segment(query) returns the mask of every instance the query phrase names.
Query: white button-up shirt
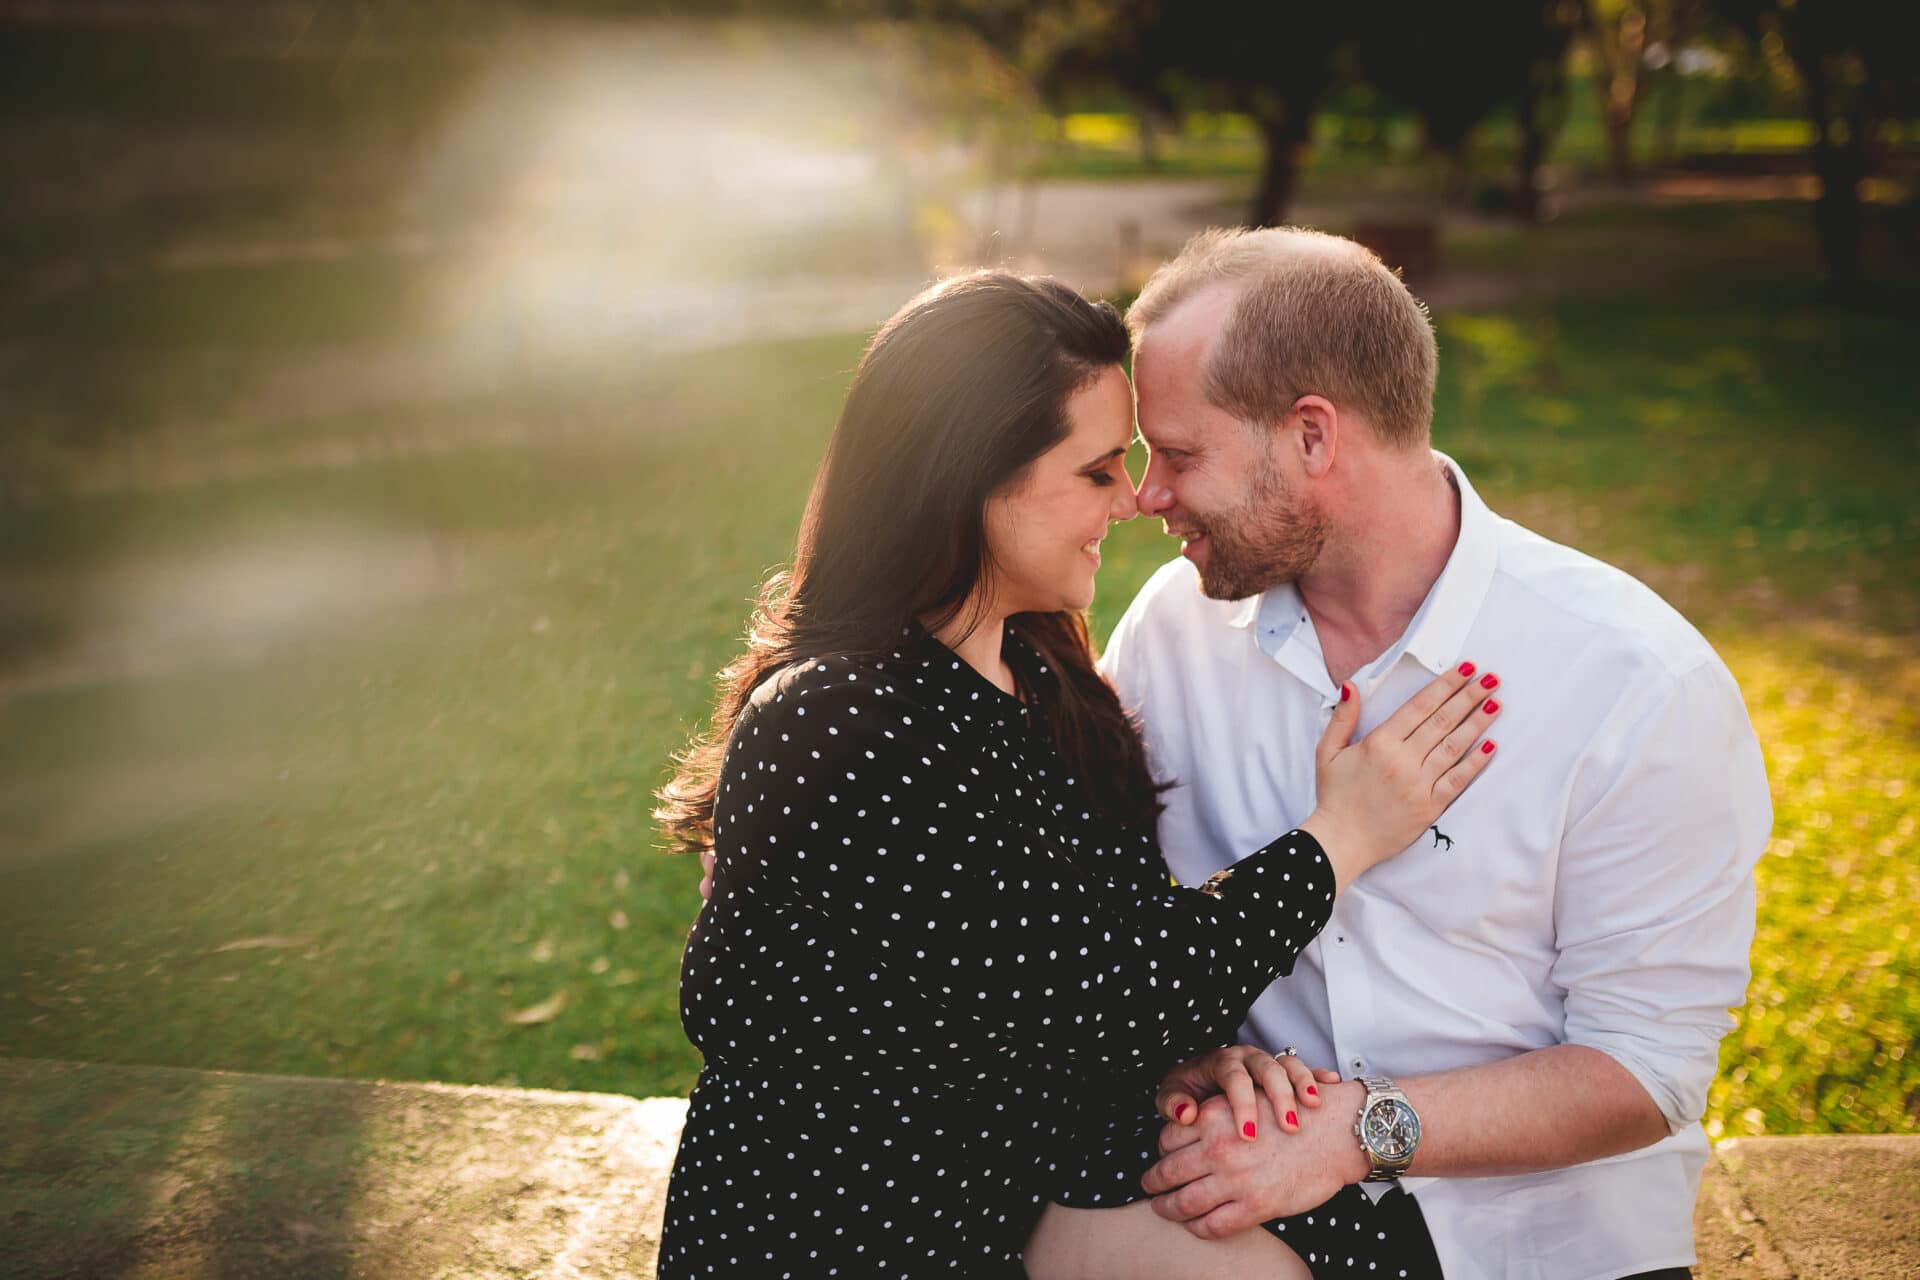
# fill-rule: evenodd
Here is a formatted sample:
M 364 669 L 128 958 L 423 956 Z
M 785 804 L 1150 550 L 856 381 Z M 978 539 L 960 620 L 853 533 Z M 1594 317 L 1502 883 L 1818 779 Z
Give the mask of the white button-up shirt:
M 1700 1122 L 1731 1007 L 1743 1003 L 1755 920 L 1754 869 L 1773 819 L 1762 757 L 1735 681 L 1704 638 L 1654 592 L 1624 573 L 1492 514 L 1451 460 L 1438 455 L 1460 493 L 1460 534 L 1444 570 L 1400 641 L 1354 676 L 1364 734 L 1442 671 L 1468 660 L 1502 677 L 1496 696 L 1512 704 L 1493 728 L 1499 751 L 1489 767 L 1414 846 L 1364 874 L 1341 896 L 1322 935 L 1252 1009 L 1245 1035 L 1263 1046 L 1293 1045 L 1312 1066 L 1334 1066 L 1344 1075 L 1412 1076 L 1480 1065 L 1558 1043 L 1584 1044 L 1612 1056 L 1642 1084 L 1668 1121 L 1670 1137 L 1633 1153 L 1542 1175 L 1403 1179 L 1420 1201 L 1448 1280 L 1600 1280 L 1693 1262 L 1691 1216 L 1708 1147 Z M 1102 663 L 1126 705 L 1138 711 L 1156 774 L 1176 782 L 1160 825 L 1167 863 L 1179 882 L 1196 884 L 1308 817 L 1315 804 L 1314 746 L 1339 697 L 1299 593 L 1289 584 L 1237 603 L 1202 597 L 1192 565 L 1179 559 L 1157 571 L 1120 620 Z

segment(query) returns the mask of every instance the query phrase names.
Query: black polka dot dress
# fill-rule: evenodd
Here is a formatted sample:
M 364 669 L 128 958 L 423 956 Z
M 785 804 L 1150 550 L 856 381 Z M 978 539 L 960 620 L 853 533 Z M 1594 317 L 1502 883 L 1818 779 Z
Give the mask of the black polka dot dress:
M 1150 1097 L 1167 1067 L 1200 1049 L 1232 1041 L 1250 1003 L 1324 926 L 1334 897 L 1333 872 L 1313 837 L 1296 830 L 1238 864 L 1208 892 L 1170 888 L 1150 829 L 1123 830 L 1093 814 L 1022 706 L 917 627 L 891 656 L 798 663 L 763 684 L 733 730 L 717 798 L 715 891 L 690 934 L 681 974 L 683 1026 L 704 1057 L 670 1183 L 659 1269 L 660 1277 L 1023 1277 L 1019 1254 L 1045 1202 L 1119 1205 L 1137 1200 L 1158 1131 Z M 1052 677 L 1009 630 L 1006 658 L 1029 684 Z

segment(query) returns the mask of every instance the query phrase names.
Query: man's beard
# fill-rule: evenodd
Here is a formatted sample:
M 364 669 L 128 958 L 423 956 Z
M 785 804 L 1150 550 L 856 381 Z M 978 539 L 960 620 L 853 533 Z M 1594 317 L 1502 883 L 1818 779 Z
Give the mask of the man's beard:
M 1276 465 L 1263 459 L 1250 488 L 1248 501 L 1241 507 L 1204 520 L 1188 520 L 1189 526 L 1209 539 L 1205 567 L 1199 570 L 1199 584 L 1203 594 L 1213 599 L 1238 600 L 1298 579 L 1315 565 L 1328 538 L 1328 520 L 1317 507 L 1296 500 Z

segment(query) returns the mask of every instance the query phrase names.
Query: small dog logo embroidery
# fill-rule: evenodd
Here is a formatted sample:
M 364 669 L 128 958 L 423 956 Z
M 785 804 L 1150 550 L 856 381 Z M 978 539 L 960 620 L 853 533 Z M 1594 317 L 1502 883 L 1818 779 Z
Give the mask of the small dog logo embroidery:
M 1434 836 L 1434 843 L 1436 848 L 1443 846 L 1450 850 L 1454 842 L 1451 837 L 1440 831 L 1437 824 L 1430 828 Z

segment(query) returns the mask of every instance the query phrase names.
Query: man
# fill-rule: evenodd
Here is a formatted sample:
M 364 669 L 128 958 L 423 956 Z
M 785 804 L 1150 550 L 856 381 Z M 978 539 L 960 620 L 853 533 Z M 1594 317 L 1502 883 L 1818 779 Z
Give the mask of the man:
M 1140 719 L 1158 775 L 1176 782 L 1160 827 L 1170 871 L 1195 885 L 1314 806 L 1313 745 L 1347 681 L 1359 692 L 1365 733 L 1446 666 L 1475 662 L 1493 697 L 1511 697 L 1495 763 L 1415 847 L 1367 873 L 1341 898 L 1323 935 L 1251 1011 L 1247 1039 L 1341 1073 L 1290 1135 L 1263 1109 L 1252 1142 L 1232 1130 L 1223 1099 L 1209 1100 L 1193 1125 L 1169 1125 L 1146 1185 L 1160 1213 L 1209 1238 L 1288 1218 L 1287 1240 L 1325 1274 L 1342 1274 L 1325 1226 L 1335 1209 L 1408 1235 L 1409 1275 L 1438 1266 L 1450 1280 L 1683 1275 L 1694 1259 L 1690 1219 L 1708 1146 L 1699 1124 L 1730 1008 L 1743 1002 L 1754 921 L 1753 869 L 1772 822 L 1763 762 L 1736 684 L 1703 637 L 1630 576 L 1493 515 L 1457 466 L 1428 445 L 1437 350 L 1425 310 L 1371 253 L 1344 239 L 1294 229 L 1204 233 L 1152 278 L 1131 310 L 1140 429 L 1152 450 L 1138 505 L 1183 540 L 1182 557 L 1157 572 L 1117 624 L 1103 666 Z M 1375 1208 L 1354 1186 L 1401 1188 Z M 1366 1107 L 1369 1146 L 1355 1136 Z

